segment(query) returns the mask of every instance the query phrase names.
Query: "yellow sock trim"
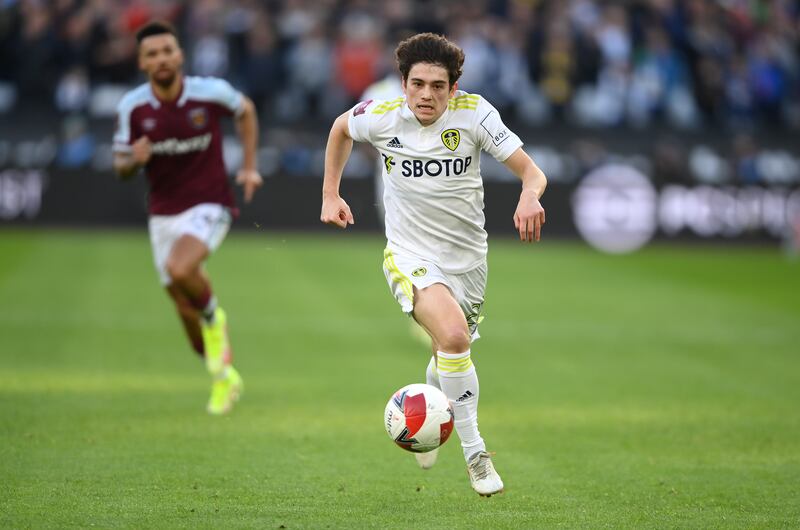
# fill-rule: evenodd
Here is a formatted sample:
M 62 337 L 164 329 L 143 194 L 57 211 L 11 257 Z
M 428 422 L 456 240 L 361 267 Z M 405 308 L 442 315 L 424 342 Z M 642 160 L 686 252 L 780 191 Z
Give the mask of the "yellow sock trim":
M 473 364 L 469 355 L 465 357 L 457 359 L 445 359 L 442 355 L 438 355 L 437 358 L 438 370 L 442 372 L 452 373 L 467 372 L 473 365 Z

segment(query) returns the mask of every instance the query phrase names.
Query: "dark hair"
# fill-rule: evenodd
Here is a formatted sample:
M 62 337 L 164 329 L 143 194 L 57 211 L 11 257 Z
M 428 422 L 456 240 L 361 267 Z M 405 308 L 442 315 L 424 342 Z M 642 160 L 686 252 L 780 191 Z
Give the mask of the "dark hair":
M 455 84 L 462 74 L 465 56 L 463 50 L 443 36 L 431 33 L 421 33 L 408 38 L 399 43 L 395 51 L 397 65 L 403 79 L 407 80 L 411 68 L 418 63 L 428 63 L 443 67 L 447 70 L 450 85 Z
M 142 40 L 151 36 L 165 34 L 170 34 L 177 38 L 177 33 L 175 28 L 170 22 L 159 20 L 149 22 L 138 29 L 136 35 L 137 44 L 141 44 Z

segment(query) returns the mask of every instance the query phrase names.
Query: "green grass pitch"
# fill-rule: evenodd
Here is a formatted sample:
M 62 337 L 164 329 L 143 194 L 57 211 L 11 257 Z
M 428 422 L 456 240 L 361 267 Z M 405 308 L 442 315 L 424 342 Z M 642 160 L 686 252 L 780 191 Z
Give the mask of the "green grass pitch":
M 472 354 L 481 379 L 480 427 L 508 489 L 486 500 L 471 492 L 456 436 L 444 446 L 437 466 L 425 473 L 386 437 L 382 423 L 383 407 L 395 388 L 423 380 L 429 352 L 409 334 L 409 323 L 389 294 L 381 269 L 383 242 L 380 238 L 332 230 L 314 235 L 265 232 L 232 234 L 209 264 L 216 291 L 228 313 L 236 359 L 247 385 L 244 398 L 229 417 L 211 418 L 204 411 L 209 383 L 201 363 L 190 350 L 153 269 L 145 230 L 127 232 L 1 231 L 0 242 L 0 528 L 572 528 L 775 528 L 800 526 L 800 266 L 771 248 L 653 247 L 630 257 L 603 256 L 577 244 L 546 241 L 534 246 L 498 239 L 491 241 L 486 316 Z

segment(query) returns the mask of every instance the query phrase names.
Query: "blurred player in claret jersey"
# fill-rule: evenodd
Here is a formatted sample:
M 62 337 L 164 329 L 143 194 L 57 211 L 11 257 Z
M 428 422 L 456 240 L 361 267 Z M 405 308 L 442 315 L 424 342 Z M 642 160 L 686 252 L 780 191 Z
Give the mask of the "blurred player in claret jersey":
M 221 118 L 233 115 L 243 150 L 243 166 L 238 172 L 235 182 L 243 186 L 245 202 L 250 202 L 255 191 L 263 182 L 257 168 L 258 121 L 253 102 L 222 79 L 185 76 L 182 71 L 184 57 L 174 29 L 168 22 L 152 21 L 137 31 L 139 68 L 146 74 L 148 82 L 127 93 L 118 105 L 118 123 L 114 138 L 114 169 L 121 178 L 128 179 L 144 168 L 149 184 L 149 230 L 156 267 L 162 283 L 173 300 L 193 348 L 202 356 L 213 381 L 207 409 L 210 414 L 223 414 L 229 411 L 243 390 L 242 378 L 233 367 L 225 313 L 218 304 L 202 264 L 221 244 L 237 211 L 223 162 Z
M 382 160 L 387 244 L 384 254 L 384 272 L 391 291 L 404 312 L 411 315 L 430 336 L 433 355 L 426 372 L 426 382 L 441 389 L 454 406 L 455 421 L 473 490 L 485 497 L 502 491 L 504 486 L 478 429 L 478 378 L 471 356 L 471 341 L 477 338 L 487 276 L 487 235 L 484 229 L 483 188 L 480 170 L 480 152 L 485 150 L 522 180 L 520 197 L 513 219 L 522 241 L 537 242 L 546 216 L 539 200 L 547 186 L 544 174 L 522 148 L 522 141 L 504 125 L 496 109 L 481 96 L 457 90 L 457 82 L 462 72 L 464 52 L 444 37 L 425 32 L 402 41 L 395 51 L 404 96 L 389 100 L 366 100 L 338 117 L 331 128 L 326 151 L 321 221 L 344 228 L 355 222 L 351 210 L 339 193 L 342 172 L 355 141 L 369 142 L 379 151 Z M 420 467 L 431 468 L 437 457 L 437 450 L 416 455 Z

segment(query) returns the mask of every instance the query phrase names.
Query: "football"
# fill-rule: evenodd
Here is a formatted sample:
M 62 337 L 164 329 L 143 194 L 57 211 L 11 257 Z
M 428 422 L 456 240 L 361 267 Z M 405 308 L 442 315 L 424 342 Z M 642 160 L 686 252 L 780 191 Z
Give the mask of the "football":
M 390 438 L 400 447 L 411 452 L 428 452 L 444 444 L 451 434 L 454 427 L 453 409 L 444 393 L 435 387 L 427 384 L 410 384 L 399 389 L 389 400 L 385 409 L 385 428 Z

